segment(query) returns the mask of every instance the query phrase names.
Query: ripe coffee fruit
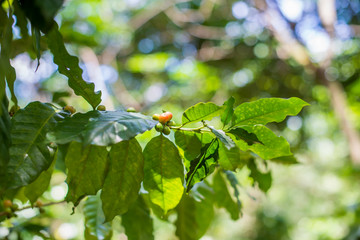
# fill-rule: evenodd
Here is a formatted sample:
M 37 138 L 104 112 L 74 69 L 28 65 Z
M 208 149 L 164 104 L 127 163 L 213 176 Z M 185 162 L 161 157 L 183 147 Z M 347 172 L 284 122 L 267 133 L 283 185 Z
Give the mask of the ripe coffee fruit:
M 163 130 L 163 132 L 165 135 L 169 135 L 171 131 L 169 127 L 167 126 L 165 126 Z
M 171 112 L 164 112 L 166 113 L 162 113 L 159 117 L 159 122 L 163 123 L 164 124 L 165 124 L 172 119 L 172 115 L 173 116 Z
M 159 121 L 159 123 L 157 123 L 155 127 L 156 131 L 161 132 L 162 132 L 164 128 L 163 123 L 162 125 Z
M 11 200 L 7 199 L 3 201 L 3 204 L 4 208 L 10 208 L 13 204 Z
M 43 203 L 39 200 L 37 200 L 35 204 L 35 206 L 41 208 L 43 205 Z

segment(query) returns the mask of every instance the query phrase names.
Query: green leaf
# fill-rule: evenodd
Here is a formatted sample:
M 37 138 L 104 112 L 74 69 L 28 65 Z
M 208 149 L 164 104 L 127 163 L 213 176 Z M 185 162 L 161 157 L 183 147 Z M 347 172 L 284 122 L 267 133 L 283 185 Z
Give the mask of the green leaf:
M 255 153 L 260 157 L 266 160 L 280 157 L 284 156 L 288 156 L 292 155 L 289 144 L 283 137 L 279 137 L 269 129 L 262 125 L 256 125 L 252 126 L 242 126 L 241 128 L 248 132 L 248 133 L 252 133 L 256 135 L 260 142 L 264 144 L 254 144 L 249 146 L 246 142 L 240 139 L 235 142 L 243 151 L 250 150 Z
M 241 210 L 241 206 L 242 206 L 239 196 L 240 196 L 240 193 L 238 189 L 238 185 L 239 187 L 240 185 L 234 173 L 230 171 L 224 171 L 226 177 L 230 183 L 231 187 L 233 188 L 234 196 L 236 199 L 238 208 Z
M 7 22 L 8 17 L 7 14 L 3 8 L 1 6 L 0 11 L 0 36 L 2 36 Z
M 95 92 L 94 91 L 95 86 L 94 83 L 89 83 L 85 81 L 82 77 L 82 70 L 79 66 L 79 62 L 78 58 L 69 54 L 66 49 L 63 40 L 62 36 L 58 30 L 58 27 L 56 23 L 54 23 L 54 27 L 46 34 L 48 46 L 50 50 L 54 56 L 54 63 L 58 65 L 58 71 L 62 74 L 68 77 L 68 83 L 70 87 L 74 90 L 75 94 L 81 96 L 95 109 L 97 105 L 99 105 L 101 101 L 101 91 Z
M 260 172 L 258 169 L 254 159 L 253 159 L 249 161 L 248 166 L 251 171 L 250 176 L 254 181 L 254 183 L 257 182 L 259 187 L 262 191 L 266 192 L 270 189 L 272 182 L 271 172 L 265 173 Z
M 56 160 L 55 156 L 52 162 L 52 163 L 48 169 L 42 172 L 36 180 L 30 184 L 25 187 L 24 192 L 25 196 L 29 199 L 31 204 L 34 204 L 41 195 L 48 189 L 55 164 Z M 57 154 L 54 155 L 57 156 Z
M 32 102 L 23 109 L 19 110 L 12 119 L 12 127 L 11 131 L 12 145 L 10 148 L 10 160 L 8 166 L 8 172 L 9 188 L 16 188 L 27 185 L 35 180 L 40 174 L 42 172 L 48 169 L 53 159 L 47 146 L 44 142 L 46 133 L 50 131 L 54 128 L 57 121 L 61 116 L 56 113 L 50 105 L 38 102 Z
M 137 199 L 135 203 L 129 208 L 128 212 L 122 215 L 122 224 L 125 228 L 125 232 L 129 240 L 154 240 L 153 231 L 153 221 L 150 215 L 150 211 L 147 206 L 141 194 Z
M 160 206 L 163 210 L 165 214 L 171 209 L 175 208 L 181 199 L 182 194 L 184 190 L 183 184 L 184 180 L 184 169 L 177 147 L 167 138 L 161 135 L 151 139 L 144 149 L 144 187 L 149 193 L 150 201 L 154 204 Z
M 223 130 L 218 130 L 211 126 L 207 126 L 214 134 L 224 145 L 226 148 L 230 150 L 230 149 L 235 147 L 235 144 L 233 140 L 228 136 L 226 134 Z
M 177 219 L 175 223 L 176 229 L 176 234 L 180 240 L 195 240 L 199 239 L 203 236 L 210 225 L 214 215 L 213 203 L 211 197 L 207 196 L 200 201 L 198 201 L 186 194 L 184 194 L 182 199 L 176 209 L 177 213 Z
M 184 151 L 184 157 L 188 160 L 190 160 L 196 158 L 201 152 L 200 150 L 202 146 L 202 144 L 198 137 L 196 133 L 187 131 L 176 131 L 175 134 L 175 139 L 176 145 Z
M 63 172 L 64 173 L 66 173 L 66 169 L 65 162 L 66 156 L 70 143 L 68 144 L 62 145 L 58 145 L 57 150 L 57 154 L 56 158 L 55 169 L 56 169 Z
M 223 105 L 224 111 L 222 115 L 221 116 L 221 120 L 225 127 L 232 119 L 234 111 L 233 107 L 235 102 L 235 99 L 232 97 L 230 97 Z
M 295 164 L 299 163 L 296 158 L 292 155 L 290 156 L 286 156 L 269 159 L 273 162 L 284 164 Z
M 226 183 L 222 175 L 221 176 L 221 172 L 217 172 L 213 180 L 213 187 L 215 194 L 215 200 L 217 204 L 218 207 L 222 207 L 226 209 L 230 215 L 233 220 L 235 220 L 239 219 L 241 206 L 237 205 L 239 204 L 233 200 L 229 191 Z
M 243 167 L 246 163 L 240 156 L 247 153 L 241 151 L 238 146 L 234 146 L 233 148 L 229 149 L 224 146 L 225 145 L 221 143 L 219 146 L 219 151 L 218 149 L 219 157 L 219 161 L 218 159 L 219 164 L 223 169 L 228 170 L 234 171 L 238 168 L 239 168 Z
M 257 137 L 254 133 L 250 133 L 248 132 L 244 129 L 240 127 L 238 127 L 230 130 L 229 133 L 233 134 L 236 138 L 238 140 L 242 140 L 244 141 L 250 146 L 256 143 L 264 144 L 257 138 Z
M 223 110 L 223 108 L 213 103 L 199 103 L 187 109 L 183 114 L 182 118 L 182 122 L 183 124 L 188 123 L 195 122 L 203 120 L 210 120 L 214 117 L 216 116 L 220 116 L 220 115 Z
M 31 22 L 31 24 L 45 33 L 50 30 L 54 23 L 54 18 L 57 12 L 61 7 L 63 3 L 63 0 L 37 0 L 33 1 L 23 0 L 19 0 L 22 9 Z
M 111 221 L 116 215 L 120 215 L 126 212 L 131 204 L 137 199 L 140 188 L 144 175 L 143 171 L 144 165 L 144 161 L 141 147 L 135 138 L 128 141 L 124 141 L 112 146 L 109 156 L 109 171 L 106 177 L 101 195 L 101 197 L 103 204 L 103 210 L 106 217 L 106 221 Z
M 86 200 L 83 209 L 84 214 L 85 218 L 85 240 L 110 240 L 112 235 L 112 230 L 111 223 L 104 223 L 105 219 L 104 214 L 102 210 L 102 203 L 99 194 L 95 196 L 89 196 Z
M 301 110 L 305 106 L 310 105 L 299 98 L 294 97 L 288 99 L 272 98 L 268 98 L 260 99 L 256 101 L 244 103 L 235 108 L 234 113 L 233 121 L 232 125 L 241 125 L 266 124 L 270 122 L 280 122 L 284 120 L 288 115 L 297 115 Z
M 78 113 L 71 117 L 65 118 L 65 120 L 59 123 L 54 132 L 48 135 L 48 139 L 59 144 L 64 144 L 73 141 L 82 142 L 86 145 L 91 144 L 102 146 L 106 146 L 117 143 L 124 140 L 128 140 L 144 132 L 153 128 L 157 122 L 144 115 L 137 113 L 130 113 L 123 111 L 91 111 L 84 114 Z
M 0 64 L 0 77 L 0 81 L 3 81 L 4 78 L 6 78 L 7 83 L 11 93 L 11 99 L 17 106 L 17 99 L 15 95 L 14 88 L 14 83 L 16 79 L 16 76 L 15 69 L 11 66 L 10 61 L 10 57 L 12 49 L 11 45 L 12 45 L 13 34 L 12 33 L 12 26 L 14 22 L 11 8 L 9 8 L 9 16 L 6 20 L 6 25 L 2 36 L 1 37 L 1 43 Z M 0 95 L 1 99 L 2 95 Z
M 87 195 L 95 195 L 98 190 L 102 188 L 108 167 L 108 152 L 106 148 L 107 147 L 90 145 L 89 146 L 83 147 L 81 143 L 73 142 L 69 147 L 66 157 L 65 162 L 68 172 L 67 177 L 67 181 L 69 189 L 65 200 L 73 202 L 76 207 L 81 199 Z
M 10 158 L 9 153 L 9 149 L 11 144 L 11 140 L 10 133 L 11 123 L 10 118 L 8 112 L 8 101 L 5 94 L 4 94 L 1 100 L 0 105 L 0 194 L 1 196 L 1 192 L 5 189 L 7 180 L 6 172 L 8 163 Z
M 18 1 L 13 1 L 14 13 L 14 14 L 16 17 L 16 24 L 19 28 L 21 33 L 22 38 L 25 39 L 29 37 L 28 30 L 27 26 L 28 22 L 24 13 L 20 6 Z
M 40 41 L 41 37 L 40 30 L 38 28 L 32 27 L 32 36 L 33 46 L 36 53 L 37 59 L 37 66 L 36 70 L 37 70 L 40 64 L 40 56 L 41 58 L 40 49 Z
M 210 185 L 205 181 L 202 181 L 204 182 L 197 184 L 196 189 L 197 199 L 195 204 L 196 208 L 196 216 L 198 224 L 197 234 L 199 238 L 203 236 L 204 235 L 211 224 L 215 214 L 214 209 L 214 192 Z M 196 192 L 194 188 L 193 193 Z
M 195 159 L 190 161 L 190 168 L 186 176 L 186 184 L 187 192 L 189 192 L 194 185 L 195 184 L 203 180 L 215 170 L 215 168 L 218 158 L 218 153 L 219 143 L 218 141 L 215 137 L 211 142 L 205 145 L 201 150 L 201 154 Z
M 188 194 L 184 194 L 179 204 L 176 209 L 177 213 L 177 219 L 175 223 L 176 229 L 176 234 L 179 238 L 181 240 L 195 240 L 199 239 L 196 232 L 198 228 L 198 223 L 196 217 L 196 211 L 195 200 L 187 195 Z

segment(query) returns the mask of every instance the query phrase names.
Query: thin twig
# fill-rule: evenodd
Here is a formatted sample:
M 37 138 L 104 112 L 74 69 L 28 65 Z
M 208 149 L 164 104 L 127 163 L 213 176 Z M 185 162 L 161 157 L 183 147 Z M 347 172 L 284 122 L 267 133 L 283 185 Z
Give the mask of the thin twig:
M 28 206 L 21 208 L 17 209 L 14 211 L 12 212 L 17 212 L 28 209 L 33 208 L 41 208 L 53 205 L 61 204 L 66 202 L 66 200 L 62 200 L 64 201 L 56 202 L 51 202 L 44 204 L 43 204 L 40 206 Z M 4 216 L 8 215 L 8 212 L 3 211 L 5 212 L 0 212 L 0 216 Z

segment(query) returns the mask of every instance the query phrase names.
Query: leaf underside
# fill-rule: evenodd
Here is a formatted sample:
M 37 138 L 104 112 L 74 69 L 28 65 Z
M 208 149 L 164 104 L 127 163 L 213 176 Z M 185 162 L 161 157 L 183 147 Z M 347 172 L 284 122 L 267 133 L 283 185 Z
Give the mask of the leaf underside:
M 195 159 L 190 161 L 190 168 L 186 176 L 186 182 L 187 192 L 189 192 L 194 185 L 195 184 L 201 181 L 214 171 L 217 163 L 218 157 L 218 153 L 219 143 L 218 141 L 215 137 L 211 142 L 205 145 L 201 150 L 201 154 Z
M 111 223 L 104 223 L 105 219 L 104 214 L 102 210 L 102 203 L 99 194 L 95 196 L 89 196 L 86 200 L 83 208 L 85 219 L 85 240 L 110 240 L 112 235 L 112 230 Z
M 67 201 L 72 201 L 76 207 L 81 199 L 87 195 L 94 195 L 102 188 L 108 166 L 108 152 L 106 148 L 107 147 L 90 145 L 85 147 L 80 143 L 72 142 L 69 147 L 67 153 L 65 160 L 65 164 L 68 170 L 67 181 L 69 189 L 66 198 Z
M 101 194 L 101 199 L 103 203 L 103 210 L 105 215 L 106 221 L 111 221 L 116 215 L 120 215 L 126 212 L 131 204 L 137 199 L 140 188 L 144 175 L 143 171 L 144 161 L 141 147 L 135 138 L 128 141 L 123 141 L 113 146 L 112 147 L 109 154 L 109 171 L 106 177 Z
M 150 200 L 152 203 L 160 207 L 164 212 L 166 214 L 168 210 L 175 208 L 181 199 L 182 194 L 184 190 L 183 184 L 184 178 L 184 168 L 177 148 L 170 140 L 162 135 L 151 139 L 144 149 L 144 188 L 149 192 Z
M 142 196 L 139 196 L 136 201 L 129 209 L 126 213 L 122 215 L 122 224 L 125 228 L 125 232 L 129 240 L 139 240 L 137 239 L 146 240 L 154 240 L 153 231 L 154 231 L 153 226 L 153 221 L 151 217 L 150 212 Z

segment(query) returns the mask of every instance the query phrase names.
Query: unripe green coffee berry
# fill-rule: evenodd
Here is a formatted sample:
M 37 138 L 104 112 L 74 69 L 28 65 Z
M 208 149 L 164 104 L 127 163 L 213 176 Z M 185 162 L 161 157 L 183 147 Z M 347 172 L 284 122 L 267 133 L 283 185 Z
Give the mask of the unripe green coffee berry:
M 9 218 L 11 218 L 13 213 L 13 211 L 9 208 L 5 208 L 4 212 L 6 213 L 6 217 Z
M 135 108 L 131 107 L 129 107 L 128 109 L 127 107 L 127 112 L 136 112 Z
M 18 210 L 19 209 L 19 205 L 15 203 L 11 206 L 11 210 L 14 211 Z
M 175 126 L 176 125 L 175 121 L 171 120 L 166 124 L 169 126 Z
M 159 116 L 161 115 L 158 114 L 154 114 L 152 117 L 153 120 L 159 120 Z
M 167 126 L 165 126 L 163 130 L 163 132 L 165 135 L 169 135 L 171 131 L 169 127 Z
M 98 111 L 106 111 L 106 107 L 103 105 L 99 105 L 97 108 Z
M 156 131 L 161 132 L 163 131 L 164 127 L 160 122 L 158 123 L 157 123 L 155 127 Z

